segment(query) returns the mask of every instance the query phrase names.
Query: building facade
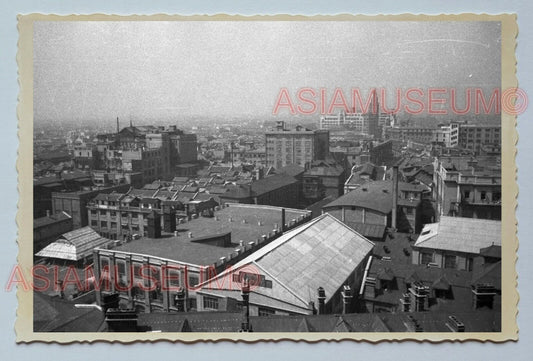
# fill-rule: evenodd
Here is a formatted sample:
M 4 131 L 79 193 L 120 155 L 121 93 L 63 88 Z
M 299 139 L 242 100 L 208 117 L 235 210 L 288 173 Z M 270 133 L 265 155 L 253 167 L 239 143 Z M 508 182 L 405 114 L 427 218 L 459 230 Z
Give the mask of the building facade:
M 474 157 L 444 157 L 436 158 L 434 162 L 433 197 L 437 202 L 437 216 L 456 216 L 473 218 L 496 219 L 501 219 L 501 167 L 497 164 L 497 160 L 489 161 L 484 164 Z
M 265 134 L 266 146 L 266 163 L 267 167 L 274 167 L 278 169 L 286 166 L 292 164 L 298 165 L 304 167 L 309 163 L 315 160 L 321 160 L 325 159 L 329 152 L 329 131 L 325 130 L 310 130 L 301 126 L 297 126 L 292 130 L 285 129 L 285 124 L 281 121 L 274 130 L 267 131 Z

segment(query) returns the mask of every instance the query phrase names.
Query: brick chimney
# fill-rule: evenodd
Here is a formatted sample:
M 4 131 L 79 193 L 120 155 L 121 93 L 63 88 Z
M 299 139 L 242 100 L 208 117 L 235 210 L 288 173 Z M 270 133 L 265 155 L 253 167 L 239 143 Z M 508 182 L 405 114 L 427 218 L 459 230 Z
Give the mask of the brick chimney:
M 343 291 L 341 292 L 343 304 L 342 314 L 352 313 L 350 311 L 350 304 L 353 297 L 351 287 L 347 285 L 343 285 Z
M 321 314 L 319 315 L 325 314 L 325 300 L 326 298 L 325 291 L 322 286 L 317 289 L 318 295 L 318 306 L 319 304 L 318 310 L 318 314 Z

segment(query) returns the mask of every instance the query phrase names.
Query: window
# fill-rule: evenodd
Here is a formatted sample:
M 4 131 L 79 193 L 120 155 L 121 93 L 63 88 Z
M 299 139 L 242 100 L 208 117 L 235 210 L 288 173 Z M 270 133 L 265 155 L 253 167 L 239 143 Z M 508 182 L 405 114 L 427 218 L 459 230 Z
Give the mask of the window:
M 91 220 L 91 226 L 93 227 L 97 227 L 98 225 L 98 224 L 97 220 Z
M 444 267 L 450 269 L 455 269 L 456 267 L 456 256 L 454 255 L 445 255 L 444 258 Z
M 275 315 L 275 310 L 270 308 L 264 307 L 260 307 L 259 306 L 258 311 L 259 316 L 268 316 Z
M 492 199 L 495 203 L 496 202 L 501 200 L 501 192 L 493 192 Z
M 432 263 L 433 261 L 433 255 L 432 253 L 422 252 L 420 254 L 420 264 L 425 264 Z
M 473 271 L 473 267 L 474 259 L 471 257 L 470 256 L 467 260 L 467 266 L 466 264 L 467 271 Z
M 470 191 L 465 191 L 464 193 L 464 197 L 465 199 L 469 199 L 470 197 Z
M 481 200 L 485 200 L 486 198 L 486 193 L 485 191 L 481 191 L 480 196 Z
M 101 221 L 101 223 L 100 227 L 103 228 L 107 228 L 107 221 Z
M 189 275 L 188 279 L 189 285 L 190 286 L 197 286 L 195 285 L 199 284 L 199 280 L 198 276 L 194 275 Z
M 211 309 L 218 310 L 219 304 L 219 299 L 214 297 L 203 296 L 203 305 L 204 309 Z

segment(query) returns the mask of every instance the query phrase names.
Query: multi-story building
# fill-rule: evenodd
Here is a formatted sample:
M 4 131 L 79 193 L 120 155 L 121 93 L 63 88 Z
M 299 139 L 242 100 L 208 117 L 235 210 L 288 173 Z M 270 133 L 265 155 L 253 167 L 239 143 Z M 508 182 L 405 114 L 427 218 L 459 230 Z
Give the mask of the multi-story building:
M 459 143 L 459 134 L 460 124 L 453 122 L 449 124 L 443 124 L 439 125 L 439 128 L 435 130 L 434 135 L 434 139 L 433 137 L 432 143 L 441 144 L 446 147 L 450 148 L 457 147 Z
M 192 311 L 203 308 L 203 304 L 196 304 L 196 291 L 200 289 L 198 285 L 218 274 L 225 269 L 267 245 L 292 229 L 310 220 L 310 211 L 253 205 L 231 204 L 216 209 L 213 214 L 194 217 L 180 221 L 173 232 L 163 235 L 149 231 L 146 237 L 121 240 L 117 240 L 114 247 L 94 249 L 95 278 L 110 278 L 109 288 L 96 288 L 96 302 L 101 305 L 106 294 L 118 292 L 121 302 L 142 312 L 161 312 Z M 151 272 L 152 276 L 149 287 L 139 287 L 142 269 L 146 273 Z M 148 228 L 153 229 L 157 225 L 148 221 Z M 116 268 L 116 272 L 108 271 Z
M 292 130 L 286 129 L 283 121 L 279 121 L 275 129 L 265 132 L 266 144 L 266 163 L 267 167 L 271 166 L 278 169 L 291 164 L 298 165 L 304 167 L 309 163 L 315 160 L 324 160 L 329 152 L 329 130 L 312 130 L 299 126 Z
M 391 114 L 380 112 L 376 91 L 374 90 L 371 95 L 371 100 L 368 111 L 367 113 L 354 112 L 348 113 L 344 110 L 335 115 L 331 114 L 327 114 L 322 116 L 319 121 L 319 129 L 336 130 L 342 130 L 353 131 L 357 133 L 370 135 L 376 139 L 382 137 L 382 128 L 390 124 L 393 118 Z
M 483 125 L 465 124 L 460 126 L 459 131 L 459 140 L 458 142 L 460 147 L 471 150 L 479 154 L 483 146 L 486 145 L 501 146 L 501 125 Z
M 396 127 L 389 127 L 385 129 L 385 138 L 389 140 L 401 141 L 405 142 L 408 141 L 412 141 L 424 143 L 431 143 L 435 138 L 436 128 L 405 127 Z
M 425 265 L 430 264 L 435 267 L 442 268 L 472 271 L 474 267 L 474 259 L 482 254 L 484 249 L 491 247 L 498 247 L 498 251 L 501 252 L 501 221 L 442 216 L 438 223 L 431 223 L 424 226 L 420 235 L 413 246 L 412 259 L 413 264 L 421 264 Z
M 323 198 L 328 197 L 331 199 L 335 199 L 343 194 L 343 187 L 346 177 L 346 173 L 344 168 L 333 160 L 328 160 L 326 161 L 318 161 L 312 162 L 303 174 L 303 195 L 309 203 L 313 203 Z
M 197 158 L 197 139 L 195 134 L 186 134 L 175 126 L 164 127 L 148 126 L 130 126 L 119 130 L 117 121 L 117 133 L 97 135 L 97 145 L 81 145 L 74 150 L 75 163 L 80 167 L 102 170 L 118 173 L 141 173 L 143 178 L 142 182 L 147 183 L 159 179 L 171 179 L 175 174 L 177 165 L 185 163 L 195 162 Z M 127 180 L 132 177 L 123 177 Z
M 433 178 L 433 196 L 437 204 L 437 216 L 457 216 L 475 218 L 493 219 L 497 220 L 501 219 L 501 168 L 496 157 L 484 157 L 456 156 L 435 158 Z
M 51 195 L 53 213 L 62 212 L 66 212 L 72 219 L 73 229 L 84 227 L 89 225 L 89 220 L 87 206 L 90 201 L 99 194 L 104 194 L 114 192 L 126 192 L 131 187 L 125 183 L 121 185 L 106 187 L 88 187 L 84 190 L 65 192 L 53 192 Z

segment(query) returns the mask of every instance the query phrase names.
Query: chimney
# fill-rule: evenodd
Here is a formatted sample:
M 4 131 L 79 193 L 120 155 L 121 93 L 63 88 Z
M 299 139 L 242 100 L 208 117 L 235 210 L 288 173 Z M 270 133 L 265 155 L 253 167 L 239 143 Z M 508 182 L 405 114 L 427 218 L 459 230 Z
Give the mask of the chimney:
M 245 279 L 242 285 L 241 294 L 243 302 L 243 309 L 245 313 L 245 321 L 242 323 L 240 332 L 251 332 L 252 328 L 249 321 L 249 298 L 250 288 L 249 281 Z
M 394 164 L 393 169 L 392 188 L 392 218 L 391 225 L 393 229 L 397 229 L 397 222 L 398 190 L 398 166 Z
M 119 117 L 117 117 L 116 124 L 116 131 L 118 135 L 119 132 Z
M 175 304 L 176 307 L 178 312 L 185 312 L 185 292 L 183 288 L 180 288 L 177 292 L 174 298 Z
M 325 293 L 325 289 L 324 291 L 323 287 L 319 287 L 317 291 L 318 291 L 318 306 L 319 304 L 318 310 L 318 314 L 322 315 L 323 314 L 325 313 L 325 300 L 326 298 Z
M 282 233 L 286 230 L 285 225 L 286 217 L 286 213 L 285 208 L 282 208 L 281 213 L 281 233 Z
M 353 297 L 351 288 L 347 285 L 343 285 L 343 290 L 341 293 L 343 302 L 343 306 L 342 313 L 343 314 L 351 313 L 349 309 L 350 303 Z
M 108 327 L 108 331 L 115 332 L 137 332 L 137 320 L 138 316 L 134 309 L 130 309 L 124 310 L 117 308 L 108 308 L 105 313 L 105 320 Z
M 313 301 L 310 301 L 308 305 L 309 310 L 313 312 L 312 313 L 313 315 L 317 314 L 317 309 L 316 311 L 315 305 Z
M 119 294 L 117 293 L 110 293 L 112 294 L 108 294 L 102 295 L 102 302 L 100 306 L 101 306 L 104 313 L 106 313 L 108 309 L 117 309 L 119 306 Z

